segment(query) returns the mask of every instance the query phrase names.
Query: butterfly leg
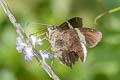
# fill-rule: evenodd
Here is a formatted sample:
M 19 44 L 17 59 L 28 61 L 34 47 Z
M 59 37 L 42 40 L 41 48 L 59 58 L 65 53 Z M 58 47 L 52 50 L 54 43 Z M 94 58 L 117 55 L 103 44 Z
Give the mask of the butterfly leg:
M 42 34 L 40 34 L 40 36 L 46 34 L 46 35 L 43 39 L 42 37 L 42 41 L 45 40 L 49 40 L 49 37 L 47 32 L 46 32 Z
M 49 40 L 50 40 L 49 34 L 46 32 L 45 33 L 46 35 L 46 39 Z

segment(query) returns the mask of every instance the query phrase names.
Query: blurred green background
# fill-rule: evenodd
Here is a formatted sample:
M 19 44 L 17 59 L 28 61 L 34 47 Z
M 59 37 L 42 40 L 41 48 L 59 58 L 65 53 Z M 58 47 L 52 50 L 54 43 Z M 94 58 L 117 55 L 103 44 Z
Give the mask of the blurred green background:
M 52 68 L 53 68 L 55 72 L 61 79 L 62 80 L 120 80 L 120 11 L 105 16 L 98 20 L 98 25 L 95 25 L 94 22 L 95 17 L 101 13 L 120 6 L 120 0 L 6 0 L 10 9 L 17 19 L 22 25 L 24 29 L 27 34 L 28 35 L 34 32 L 47 26 L 39 25 L 30 25 L 32 24 L 26 25 L 29 23 L 34 22 L 38 22 L 48 24 L 52 24 L 59 25 L 65 21 L 73 17 L 78 16 L 83 18 L 83 21 L 84 27 L 88 27 L 95 28 L 99 30 L 103 33 L 103 37 L 101 42 L 94 48 L 90 49 L 88 49 L 88 54 L 87 59 L 85 64 L 82 64 L 80 60 L 74 65 L 72 69 L 68 68 L 66 65 L 60 64 L 59 59 L 54 59 L 54 63 Z M 18 53 L 16 49 L 16 45 L 15 41 L 17 36 L 15 29 L 4 12 L 1 6 L 0 7 L 0 80 L 52 80 L 37 61 L 34 58 L 33 61 L 26 61 L 24 58 L 24 54 L 22 54 Z M 45 42 L 44 46 L 41 47 L 41 49 L 47 49 L 48 44 L 49 43 Z M 51 60 L 52 59 L 46 61 L 49 63 L 50 65 Z

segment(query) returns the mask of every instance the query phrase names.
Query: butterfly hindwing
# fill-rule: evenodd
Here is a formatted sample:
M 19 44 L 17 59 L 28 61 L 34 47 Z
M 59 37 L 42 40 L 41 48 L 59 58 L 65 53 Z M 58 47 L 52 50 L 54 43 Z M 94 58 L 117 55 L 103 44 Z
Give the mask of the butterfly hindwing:
M 90 28 L 80 28 L 79 31 L 80 29 L 80 33 L 81 31 L 84 36 L 85 36 L 86 44 L 89 48 L 91 48 L 95 47 L 98 43 L 98 41 L 99 43 L 102 37 L 102 33 L 100 31 Z
M 71 68 L 72 68 L 72 65 L 75 64 L 76 61 L 78 61 L 79 57 L 74 51 L 69 52 L 67 51 L 63 51 L 62 56 L 63 57 L 59 57 L 59 58 L 63 64 L 65 64 Z

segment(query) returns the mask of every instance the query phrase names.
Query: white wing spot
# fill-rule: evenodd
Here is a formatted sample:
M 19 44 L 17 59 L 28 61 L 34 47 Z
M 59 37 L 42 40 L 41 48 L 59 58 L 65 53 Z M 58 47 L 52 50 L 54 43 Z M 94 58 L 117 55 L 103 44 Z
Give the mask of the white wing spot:
M 85 37 L 80 31 L 78 28 L 75 28 L 76 31 L 79 37 L 80 41 L 82 41 L 86 46 L 86 42 Z
M 84 58 L 83 63 L 86 61 L 87 54 L 87 50 L 86 47 L 82 42 L 81 45 L 83 49 Z
M 73 27 L 67 20 L 68 27 L 71 29 L 73 29 Z

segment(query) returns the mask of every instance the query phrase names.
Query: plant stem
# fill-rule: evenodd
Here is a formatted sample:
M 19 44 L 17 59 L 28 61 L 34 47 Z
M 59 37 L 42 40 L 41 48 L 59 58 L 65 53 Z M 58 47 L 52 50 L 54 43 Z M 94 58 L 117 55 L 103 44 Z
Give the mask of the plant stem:
M 9 9 L 5 1 L 4 0 L 0 0 L 0 3 L 5 12 L 9 18 L 10 22 L 13 24 L 16 29 L 16 31 L 18 34 L 24 41 L 27 45 L 31 45 L 32 47 L 32 45 L 24 31 L 21 25 L 19 24 L 14 16 Z M 59 78 L 54 72 L 51 68 L 42 58 L 39 54 L 39 52 L 37 50 L 33 48 L 32 50 L 35 57 L 42 65 L 42 66 L 44 69 L 52 79 L 57 80 L 61 80 Z

